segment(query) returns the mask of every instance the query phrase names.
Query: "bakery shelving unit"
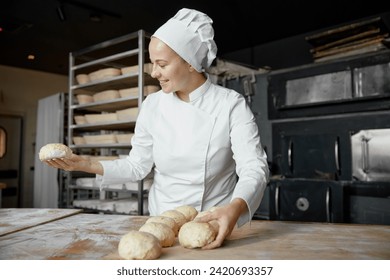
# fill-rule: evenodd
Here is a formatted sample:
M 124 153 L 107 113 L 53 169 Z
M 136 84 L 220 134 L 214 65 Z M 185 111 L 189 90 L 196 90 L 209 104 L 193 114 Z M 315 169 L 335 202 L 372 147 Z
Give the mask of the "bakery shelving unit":
M 128 154 L 131 148 L 130 140 L 123 142 L 116 141 L 119 135 L 131 137 L 135 124 L 137 113 L 141 106 L 145 96 L 147 87 L 156 86 L 157 81 L 150 76 L 150 64 L 148 60 L 146 45 L 151 36 L 143 30 L 139 31 L 106 41 L 69 54 L 69 88 L 68 135 L 67 142 L 69 147 L 78 154 L 88 156 L 96 156 L 102 158 L 115 158 Z M 121 199 L 134 199 L 137 203 L 137 211 L 125 213 L 143 215 L 147 192 L 144 188 L 143 181 L 138 182 L 137 190 L 126 188 L 106 188 L 102 192 L 97 185 L 85 186 L 77 184 L 82 177 L 88 176 L 93 180 L 95 176 L 80 172 L 67 172 L 67 207 L 84 208 L 93 212 L 116 212 L 115 205 Z M 99 205 L 113 202 L 113 210 L 100 209 Z M 127 95 L 117 94 L 131 89 L 133 93 Z M 89 138 L 97 138 L 95 142 L 84 141 Z M 80 201 L 87 201 L 86 206 L 80 206 Z M 95 100 L 98 94 L 106 97 Z M 97 205 L 91 206 L 95 200 Z M 118 112 L 123 113 L 120 118 Z

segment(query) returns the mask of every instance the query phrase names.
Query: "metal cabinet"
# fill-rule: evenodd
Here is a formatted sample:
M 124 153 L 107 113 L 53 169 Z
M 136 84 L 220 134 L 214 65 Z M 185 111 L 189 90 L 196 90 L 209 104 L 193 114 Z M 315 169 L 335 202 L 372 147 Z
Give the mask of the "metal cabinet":
M 335 134 L 316 134 L 312 135 L 281 135 L 282 146 L 281 147 L 282 151 L 281 152 L 282 157 L 280 161 L 280 167 L 286 177 L 307 178 L 323 178 L 334 179 L 339 173 L 340 164 L 339 163 L 339 137 Z
M 272 127 L 272 179 L 270 183 L 268 199 L 271 219 L 329 222 L 372 223 L 390 224 L 388 203 L 390 174 L 389 162 L 386 156 L 390 153 L 390 52 L 388 50 L 332 61 L 277 71 L 268 75 L 268 112 Z M 378 189 L 387 189 L 378 195 Z
M 344 218 L 345 222 L 351 223 L 374 224 L 379 224 L 390 225 L 390 181 L 372 181 L 368 182 L 358 181 L 349 181 L 344 184 L 344 204 L 345 214 Z
M 353 57 L 341 59 L 324 63 L 316 63 L 289 69 L 284 69 L 272 72 L 268 76 L 268 107 L 270 119 L 280 119 L 350 113 L 358 112 L 382 110 L 390 108 L 390 51 L 386 50 Z
M 333 181 L 319 180 L 293 179 L 287 179 L 285 180 L 271 180 L 270 185 L 270 193 L 271 199 L 269 200 L 270 210 L 270 218 L 275 219 L 295 221 L 328 222 L 343 222 L 343 206 L 343 185 Z
M 354 135 L 366 130 L 385 130 L 390 140 L 390 115 L 388 111 L 378 111 L 374 112 L 366 112 L 355 114 L 334 115 L 330 117 L 307 118 L 303 120 L 286 120 L 272 123 L 274 153 L 273 158 L 274 172 L 288 178 L 301 178 L 316 179 L 339 180 L 354 180 L 354 168 L 355 164 L 352 160 L 357 158 L 353 142 Z M 380 135 L 384 138 L 385 133 Z M 385 143 L 382 148 L 386 147 Z M 383 140 L 380 143 L 387 141 Z

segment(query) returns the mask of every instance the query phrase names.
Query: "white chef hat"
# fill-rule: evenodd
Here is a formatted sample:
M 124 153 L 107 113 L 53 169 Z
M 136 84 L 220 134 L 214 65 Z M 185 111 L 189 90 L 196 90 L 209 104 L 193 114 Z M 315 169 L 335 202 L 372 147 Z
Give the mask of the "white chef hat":
M 184 8 L 177 12 L 177 14 L 158 29 L 153 35 L 165 43 L 187 62 L 195 68 L 197 72 L 201 72 L 205 69 L 209 68 L 216 56 L 217 51 L 217 47 L 213 39 L 214 35 L 214 31 L 212 26 L 213 20 L 205 14 L 196 10 Z

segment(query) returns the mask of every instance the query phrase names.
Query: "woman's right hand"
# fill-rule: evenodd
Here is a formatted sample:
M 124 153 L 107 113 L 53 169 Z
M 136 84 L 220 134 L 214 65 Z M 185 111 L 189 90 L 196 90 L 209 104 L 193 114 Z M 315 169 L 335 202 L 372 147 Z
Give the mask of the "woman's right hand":
M 59 158 L 43 161 L 49 166 L 55 168 L 62 169 L 66 171 L 81 171 L 89 173 L 91 173 L 103 175 L 103 168 L 101 164 L 97 161 L 92 161 L 86 157 L 74 154 L 69 158 Z

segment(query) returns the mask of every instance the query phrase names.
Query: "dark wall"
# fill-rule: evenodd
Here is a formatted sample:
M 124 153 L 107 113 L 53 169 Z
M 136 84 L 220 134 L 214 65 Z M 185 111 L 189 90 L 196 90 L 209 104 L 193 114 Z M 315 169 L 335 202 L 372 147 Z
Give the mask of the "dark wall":
M 223 55 L 222 59 L 224 59 L 258 67 L 268 67 L 272 70 L 282 69 L 296 66 L 311 63 L 313 62 L 310 52 L 310 45 L 304 40 L 304 36 L 301 35 L 292 37 L 277 41 L 233 52 Z
M 291 37 L 265 44 L 252 47 L 221 55 L 221 58 L 224 59 L 241 63 L 257 67 L 268 67 L 272 70 L 275 70 L 293 67 L 312 63 L 313 61 L 310 51 L 311 46 L 305 39 L 305 37 L 311 35 L 333 28 L 346 25 L 355 22 L 346 22 L 346 23 L 315 31 Z M 382 14 L 376 15 L 381 17 L 384 25 L 390 32 L 390 11 Z M 261 34 L 254 34 L 254 36 L 261 36 Z

